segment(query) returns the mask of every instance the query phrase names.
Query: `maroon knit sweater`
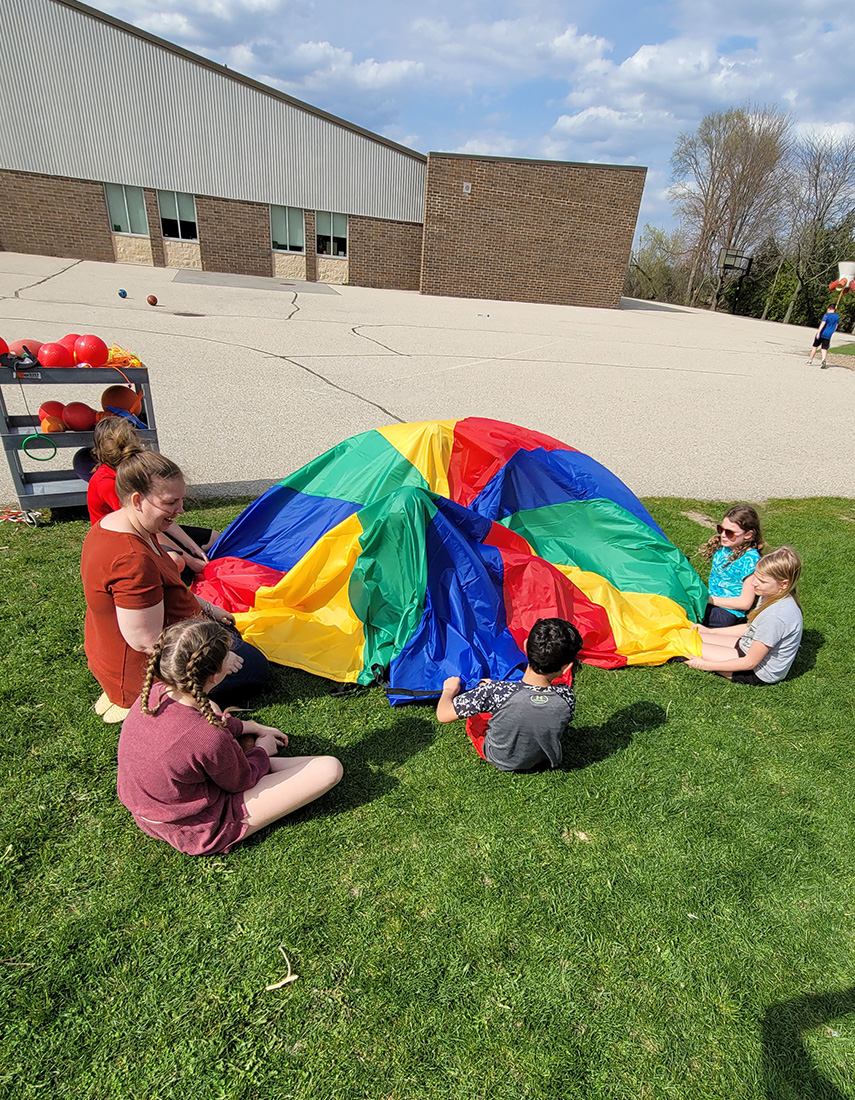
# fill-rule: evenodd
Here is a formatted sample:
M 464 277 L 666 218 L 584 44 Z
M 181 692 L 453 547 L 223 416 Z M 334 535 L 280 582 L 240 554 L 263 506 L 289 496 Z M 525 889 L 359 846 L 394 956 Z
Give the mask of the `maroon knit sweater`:
M 145 834 L 165 841 L 183 853 L 194 855 L 225 852 L 240 838 L 244 830 L 245 805 L 241 793 L 251 788 L 269 771 L 269 756 L 258 746 L 245 753 L 235 738 L 243 732 L 243 723 L 229 716 L 226 730 L 210 725 L 197 709 L 172 700 L 158 682 L 151 690 L 149 705 L 155 714 L 143 715 L 138 698 L 123 724 L 118 747 L 118 796 Z

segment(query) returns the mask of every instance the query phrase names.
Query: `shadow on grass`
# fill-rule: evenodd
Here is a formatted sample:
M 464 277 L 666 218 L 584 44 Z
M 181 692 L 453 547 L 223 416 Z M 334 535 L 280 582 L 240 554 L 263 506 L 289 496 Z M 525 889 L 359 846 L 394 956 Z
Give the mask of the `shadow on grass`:
M 658 704 L 647 701 L 643 701 L 616 711 L 603 725 L 594 727 L 571 727 L 565 749 L 563 770 L 575 770 L 586 767 L 625 749 L 631 742 L 633 733 L 655 729 L 665 724 L 667 720 L 666 710 Z
M 803 633 L 801 644 L 793 665 L 787 679 L 791 680 L 799 678 L 803 674 L 812 670 L 815 665 L 818 652 L 825 643 L 825 637 L 821 632 L 807 628 Z
M 816 1069 L 804 1043 L 804 1033 L 828 1025 L 832 1021 L 855 1012 L 855 985 L 841 991 L 806 995 L 772 1005 L 767 1009 L 762 1022 L 764 1087 L 767 1100 L 851 1100 L 851 1094 L 840 1090 Z
M 410 713 L 397 718 L 384 728 L 376 730 L 356 744 L 343 747 L 327 739 L 313 735 L 300 738 L 300 745 L 293 750 L 298 754 L 329 755 L 337 757 L 343 765 L 344 775 L 339 785 L 322 798 L 285 818 L 280 824 L 299 821 L 312 816 L 336 815 L 377 799 L 395 789 L 400 781 L 391 771 L 432 744 L 436 731 L 429 721 Z M 265 830 L 258 836 L 264 836 Z

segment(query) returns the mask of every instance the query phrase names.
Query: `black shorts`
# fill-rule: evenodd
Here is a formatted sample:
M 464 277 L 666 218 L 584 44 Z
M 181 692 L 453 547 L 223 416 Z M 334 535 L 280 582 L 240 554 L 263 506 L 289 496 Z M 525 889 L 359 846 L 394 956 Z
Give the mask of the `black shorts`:
M 819 337 L 815 337 L 813 344 L 814 349 L 820 347 L 824 350 L 828 350 L 830 346 L 830 338 Z
M 755 686 L 770 686 L 768 682 L 763 680 L 757 676 L 754 670 L 739 671 L 732 674 L 731 678 L 731 682 L 741 684 Z
M 198 545 L 201 547 L 210 539 L 213 533 L 213 529 L 205 528 L 183 524 L 179 524 L 184 532 Z

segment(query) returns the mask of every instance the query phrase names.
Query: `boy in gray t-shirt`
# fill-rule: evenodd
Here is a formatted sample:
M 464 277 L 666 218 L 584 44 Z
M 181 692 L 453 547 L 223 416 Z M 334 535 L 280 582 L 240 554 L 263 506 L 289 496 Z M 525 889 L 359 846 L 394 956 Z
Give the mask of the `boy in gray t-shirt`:
M 575 709 L 575 693 L 571 685 L 552 682 L 570 670 L 583 642 L 578 630 L 565 619 L 552 618 L 537 620 L 526 642 L 528 665 L 521 681 L 483 681 L 472 690 L 461 693 L 461 680 L 457 676 L 446 679 L 436 712 L 438 720 L 444 723 L 467 717 L 467 731 L 480 755 L 501 771 L 529 771 L 546 766 L 554 768 L 560 765 L 563 758 L 561 735 L 573 717 Z M 490 714 L 485 730 L 477 725 L 477 716 Z

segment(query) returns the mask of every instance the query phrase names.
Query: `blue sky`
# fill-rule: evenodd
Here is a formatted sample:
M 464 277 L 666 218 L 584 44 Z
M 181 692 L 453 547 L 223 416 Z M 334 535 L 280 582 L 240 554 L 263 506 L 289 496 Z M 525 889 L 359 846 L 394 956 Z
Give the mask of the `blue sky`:
M 855 134 L 855 85 L 837 61 L 851 57 L 855 38 L 855 4 L 828 5 L 812 0 L 669 0 L 662 2 L 528 0 L 526 5 L 476 0 L 426 0 L 416 5 L 377 0 L 372 4 L 316 0 L 88 0 L 95 7 L 362 126 L 416 149 L 645 165 L 649 170 L 639 223 L 671 224 L 669 157 L 679 132 L 693 130 L 707 112 L 747 103 L 774 104 L 791 112 L 798 129 Z

